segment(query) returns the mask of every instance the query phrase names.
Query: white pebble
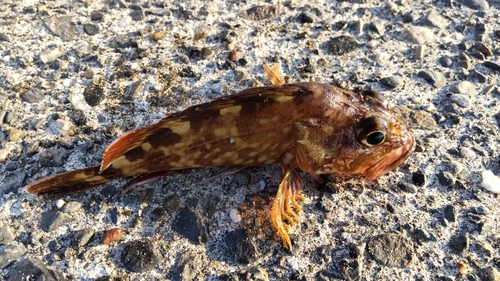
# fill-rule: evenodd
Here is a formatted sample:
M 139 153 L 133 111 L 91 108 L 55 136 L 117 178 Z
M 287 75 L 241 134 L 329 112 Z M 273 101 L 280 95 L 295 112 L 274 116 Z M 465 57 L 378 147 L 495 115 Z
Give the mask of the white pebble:
M 470 149 L 465 147 L 462 147 L 460 150 L 460 152 L 462 156 L 462 157 L 471 159 L 475 157 L 475 153 Z
M 233 209 L 231 209 L 229 213 L 229 215 L 232 221 L 236 223 L 239 223 L 241 220 L 241 216 L 238 211 L 239 210 Z
M 500 177 L 494 175 L 492 171 L 488 170 L 487 170 L 482 173 L 482 181 L 481 186 L 487 190 L 494 193 L 500 193 Z
M 60 199 L 58 199 L 55 203 L 57 208 L 60 209 L 64 206 L 66 202 L 64 200 Z

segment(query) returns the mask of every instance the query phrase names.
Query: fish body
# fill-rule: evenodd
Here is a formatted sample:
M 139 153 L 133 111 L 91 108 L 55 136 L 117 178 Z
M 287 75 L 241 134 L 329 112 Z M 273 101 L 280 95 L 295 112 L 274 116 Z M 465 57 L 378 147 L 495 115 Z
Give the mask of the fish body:
M 302 199 L 299 193 L 303 186 L 302 181 L 296 172 L 296 168 L 312 174 L 338 173 L 345 174 L 362 174 L 371 179 L 375 179 L 396 167 L 405 160 L 414 149 L 414 134 L 392 115 L 383 96 L 373 91 L 357 93 L 326 84 L 305 82 L 247 89 L 235 95 L 220 98 L 208 103 L 198 105 L 168 116 L 155 124 L 128 132 L 117 139 L 106 149 L 100 166 L 74 171 L 39 179 L 27 186 L 27 192 L 35 194 L 58 194 L 93 188 L 116 178 L 133 177 L 146 178 L 150 175 L 165 174 L 169 171 L 209 166 L 245 167 L 280 163 L 283 170 L 283 177 L 271 209 L 271 220 L 287 247 L 292 247 L 287 234 L 291 225 L 299 221 L 294 209 L 301 210 L 295 199 Z

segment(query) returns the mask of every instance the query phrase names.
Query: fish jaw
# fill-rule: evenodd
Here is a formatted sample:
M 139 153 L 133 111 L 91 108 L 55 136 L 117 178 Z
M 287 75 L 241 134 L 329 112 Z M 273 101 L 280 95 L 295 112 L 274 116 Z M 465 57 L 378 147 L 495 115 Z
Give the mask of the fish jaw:
M 362 173 L 365 177 L 371 180 L 374 180 L 382 176 L 397 167 L 404 162 L 415 149 L 415 144 L 414 135 L 412 131 L 408 131 L 406 140 L 402 146 L 398 148 L 383 156 L 382 158 L 378 159 L 374 162 L 370 163 L 366 169 Z

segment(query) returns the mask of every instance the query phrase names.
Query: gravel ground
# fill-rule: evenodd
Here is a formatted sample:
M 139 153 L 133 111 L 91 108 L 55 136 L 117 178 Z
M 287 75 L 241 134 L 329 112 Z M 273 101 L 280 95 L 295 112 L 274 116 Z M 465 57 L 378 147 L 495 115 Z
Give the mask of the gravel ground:
M 482 187 L 483 173 L 490 170 L 494 176 L 483 185 L 498 193 L 500 169 L 500 22 L 500 2 L 496 0 L 388 1 L 204 1 L 69 0 L 65 1 L 2 0 L 0 14 L 0 280 L 36 280 L 226 280 L 500 280 L 500 212 L 498 195 Z M 383 92 L 395 110 L 416 133 L 417 149 L 401 167 L 374 182 L 358 177 L 323 176 L 315 177 L 301 173 L 306 185 L 301 224 L 292 231 L 293 251 L 286 250 L 267 222 L 269 199 L 279 184 L 279 166 L 249 168 L 236 174 L 210 178 L 218 170 L 210 168 L 177 172 L 164 179 L 122 192 L 123 181 L 116 181 L 94 190 L 49 201 L 26 193 L 23 186 L 38 178 L 69 170 L 99 165 L 104 148 L 124 132 L 154 123 L 166 114 L 250 87 L 270 84 L 260 65 L 281 61 L 288 82 L 311 81 L 335 84 L 352 90 L 371 89 Z

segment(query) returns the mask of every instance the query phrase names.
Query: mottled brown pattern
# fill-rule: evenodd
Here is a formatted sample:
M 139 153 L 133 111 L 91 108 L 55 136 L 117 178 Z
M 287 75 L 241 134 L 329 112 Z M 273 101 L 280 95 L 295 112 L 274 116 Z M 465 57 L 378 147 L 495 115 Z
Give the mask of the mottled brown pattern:
M 145 157 L 146 153 L 146 151 L 140 146 L 138 147 L 134 148 L 125 153 L 125 157 L 128 161 L 133 162 Z
M 164 127 L 157 129 L 151 134 L 147 136 L 144 140 L 144 142 L 150 143 L 152 147 L 155 148 L 162 146 L 169 146 L 178 143 L 182 140 L 182 136 L 179 135 L 172 132 L 172 129 L 168 128 L 162 128 Z

